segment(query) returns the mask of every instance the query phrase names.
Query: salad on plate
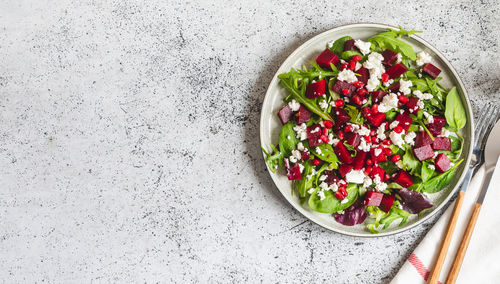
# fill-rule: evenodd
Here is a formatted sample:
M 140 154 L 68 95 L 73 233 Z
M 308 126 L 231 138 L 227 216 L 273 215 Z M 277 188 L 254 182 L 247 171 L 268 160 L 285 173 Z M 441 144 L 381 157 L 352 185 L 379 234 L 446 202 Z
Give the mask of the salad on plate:
M 449 184 L 457 167 L 463 162 L 462 155 L 463 139 L 459 131 L 466 125 L 466 113 L 456 87 L 440 85 L 440 69 L 434 65 L 432 56 L 424 51 L 415 53 L 413 47 L 401 39 L 417 32 L 400 29 L 377 33 L 366 41 L 345 36 L 328 43 L 326 47 L 309 66 L 279 75 L 280 83 L 287 91 L 283 106 L 277 113 L 282 123 L 278 144 L 263 150 L 269 169 L 274 172 L 282 168 L 292 183 L 292 190 L 304 205 L 317 212 L 332 214 L 332 221 L 348 226 L 364 223 L 370 232 L 377 233 L 391 225 L 404 224 L 412 214 L 419 214 L 433 206 L 428 196 L 440 191 Z

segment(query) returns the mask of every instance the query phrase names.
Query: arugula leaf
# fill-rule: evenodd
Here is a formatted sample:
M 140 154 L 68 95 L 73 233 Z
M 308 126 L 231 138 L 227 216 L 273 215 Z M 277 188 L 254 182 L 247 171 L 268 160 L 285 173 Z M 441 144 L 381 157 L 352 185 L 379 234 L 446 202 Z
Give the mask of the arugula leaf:
M 344 45 L 347 40 L 351 40 L 353 38 L 349 36 L 344 36 L 344 37 L 337 39 L 332 45 L 329 49 L 338 55 L 339 55 L 343 52 L 344 48 Z
M 310 189 L 313 185 L 313 178 L 309 179 L 308 180 L 306 176 L 311 174 L 314 167 L 309 163 L 304 163 L 304 170 L 302 179 L 293 181 L 294 186 L 297 190 L 299 192 L 299 196 L 302 197 L 306 197 L 308 189 Z
M 431 193 L 435 193 L 440 191 L 446 186 L 449 184 L 455 173 L 455 168 L 459 165 L 460 165 L 463 160 L 463 158 L 447 171 L 444 173 L 432 178 L 427 182 L 422 184 L 422 191 L 424 192 Z
M 353 203 L 355 202 L 358 196 L 358 188 L 356 184 L 349 184 L 346 190 L 348 193 L 348 197 L 347 195 L 348 202 L 342 204 L 333 194 L 332 190 L 324 190 L 325 195 L 325 199 L 321 200 L 318 195 L 319 188 L 317 188 L 311 195 L 308 201 L 308 204 L 311 209 L 321 213 L 332 213 L 343 210 L 349 207 Z
M 282 127 L 279 138 L 279 148 L 285 158 L 291 155 L 291 151 L 295 149 L 296 148 L 299 141 L 296 137 L 295 131 L 293 129 L 294 125 L 292 122 L 288 122 Z
M 403 219 L 399 225 L 400 226 L 404 225 L 411 214 L 411 213 L 399 208 L 399 201 L 395 201 L 393 206 L 385 217 L 381 220 L 380 219 L 380 224 L 384 225 L 383 229 L 387 229 L 391 223 L 399 219 Z
M 312 151 L 312 153 L 320 159 L 324 161 L 329 163 L 333 163 L 337 164 L 339 160 L 334 152 L 333 147 L 329 144 L 321 144 L 317 146 L 321 151 L 321 155 L 316 152 L 317 151 Z
M 382 49 L 390 49 L 402 54 L 402 55 L 407 57 L 411 60 L 416 60 L 417 58 L 413 49 L 409 44 L 399 39 L 398 35 L 392 32 L 384 32 L 386 33 L 381 33 L 374 36 L 369 39 L 372 44 L 376 44 Z
M 341 58 L 347 61 L 348 60 L 349 60 L 355 55 L 359 55 L 363 57 L 363 54 L 355 50 L 347 50 L 349 51 L 345 51 L 341 53 Z
M 381 224 L 380 222 L 383 218 L 387 216 L 388 214 L 383 211 L 378 207 L 374 206 L 368 206 L 364 209 L 369 213 L 369 218 L 371 218 L 375 220 L 367 225 L 367 227 L 371 233 L 375 233 L 373 234 L 379 233 L 378 228 Z
M 273 151 L 272 154 L 268 153 L 262 146 L 261 148 L 263 152 L 266 156 L 266 163 L 267 163 L 270 170 L 274 173 L 277 167 L 281 168 L 282 167 L 284 155 L 272 144 L 270 145 Z
M 449 126 L 451 127 L 454 132 L 455 132 L 464 127 L 466 123 L 466 113 L 463 105 L 455 86 L 449 92 L 446 97 L 445 112 L 445 117 Z
M 351 117 L 350 122 L 352 123 L 359 124 L 363 124 L 364 119 L 363 118 L 360 113 L 358 108 L 354 106 L 345 104 L 347 105 L 344 105 L 344 108 L 347 112 L 350 117 Z
M 393 162 L 389 161 L 384 161 L 386 162 L 379 163 L 379 165 L 381 168 L 385 170 L 385 172 L 391 175 L 399 170 L 399 168 Z

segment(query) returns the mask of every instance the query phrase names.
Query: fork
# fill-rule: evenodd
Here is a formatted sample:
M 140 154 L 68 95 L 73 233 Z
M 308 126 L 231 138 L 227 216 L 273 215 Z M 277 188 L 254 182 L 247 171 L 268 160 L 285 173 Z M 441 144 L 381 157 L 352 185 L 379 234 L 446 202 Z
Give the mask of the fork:
M 490 103 L 486 105 L 481 109 L 480 116 L 477 121 L 474 136 L 474 143 L 470 165 L 463 182 L 457 199 L 443 240 L 433 269 L 429 276 L 428 281 L 429 284 L 433 284 L 437 283 L 452 237 L 459 215 L 462 205 L 465 193 L 470 183 L 473 174 L 476 168 L 484 163 L 484 150 L 487 138 L 487 134 L 494 124 L 498 115 L 498 106 Z

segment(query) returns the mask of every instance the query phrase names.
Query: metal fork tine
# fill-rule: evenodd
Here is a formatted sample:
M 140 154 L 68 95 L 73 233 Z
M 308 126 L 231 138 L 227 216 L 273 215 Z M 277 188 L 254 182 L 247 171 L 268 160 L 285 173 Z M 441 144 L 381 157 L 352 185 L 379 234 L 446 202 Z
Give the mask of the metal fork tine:
M 476 140 L 475 146 L 478 147 L 481 145 L 485 135 L 488 131 L 489 128 L 492 127 L 498 116 L 498 107 L 495 105 L 488 104 L 489 108 L 487 112 L 486 112 L 484 116 L 484 120 L 480 126 L 481 127 Z
M 475 124 L 476 126 L 475 131 L 474 133 L 476 138 L 478 138 L 478 136 L 481 130 L 484 126 L 483 122 L 487 116 L 487 114 L 490 109 L 489 107 L 488 109 L 489 104 L 486 104 L 481 108 L 479 117 Z M 477 139 L 476 140 L 477 142 Z

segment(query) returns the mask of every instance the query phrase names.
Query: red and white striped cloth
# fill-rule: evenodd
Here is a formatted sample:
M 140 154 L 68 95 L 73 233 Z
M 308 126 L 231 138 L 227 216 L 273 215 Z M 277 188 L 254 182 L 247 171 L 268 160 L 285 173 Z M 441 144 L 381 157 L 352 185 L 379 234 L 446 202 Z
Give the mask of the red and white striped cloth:
M 497 258 L 500 254 L 500 205 L 500 190 L 494 186 L 489 189 L 473 234 L 456 283 L 479 283 L 483 284 L 494 283 L 500 283 L 500 262 Z M 405 262 L 390 284 L 402 284 L 425 283 L 436 258 L 450 217 L 454 206 L 453 202 Z M 451 243 L 439 279 L 441 284 L 445 282 L 457 249 L 459 245 L 481 187 L 485 171 L 484 167 L 479 170 L 472 180 L 464 199 L 463 205 Z M 490 183 L 498 185 L 500 181 L 500 171 L 496 171 Z

